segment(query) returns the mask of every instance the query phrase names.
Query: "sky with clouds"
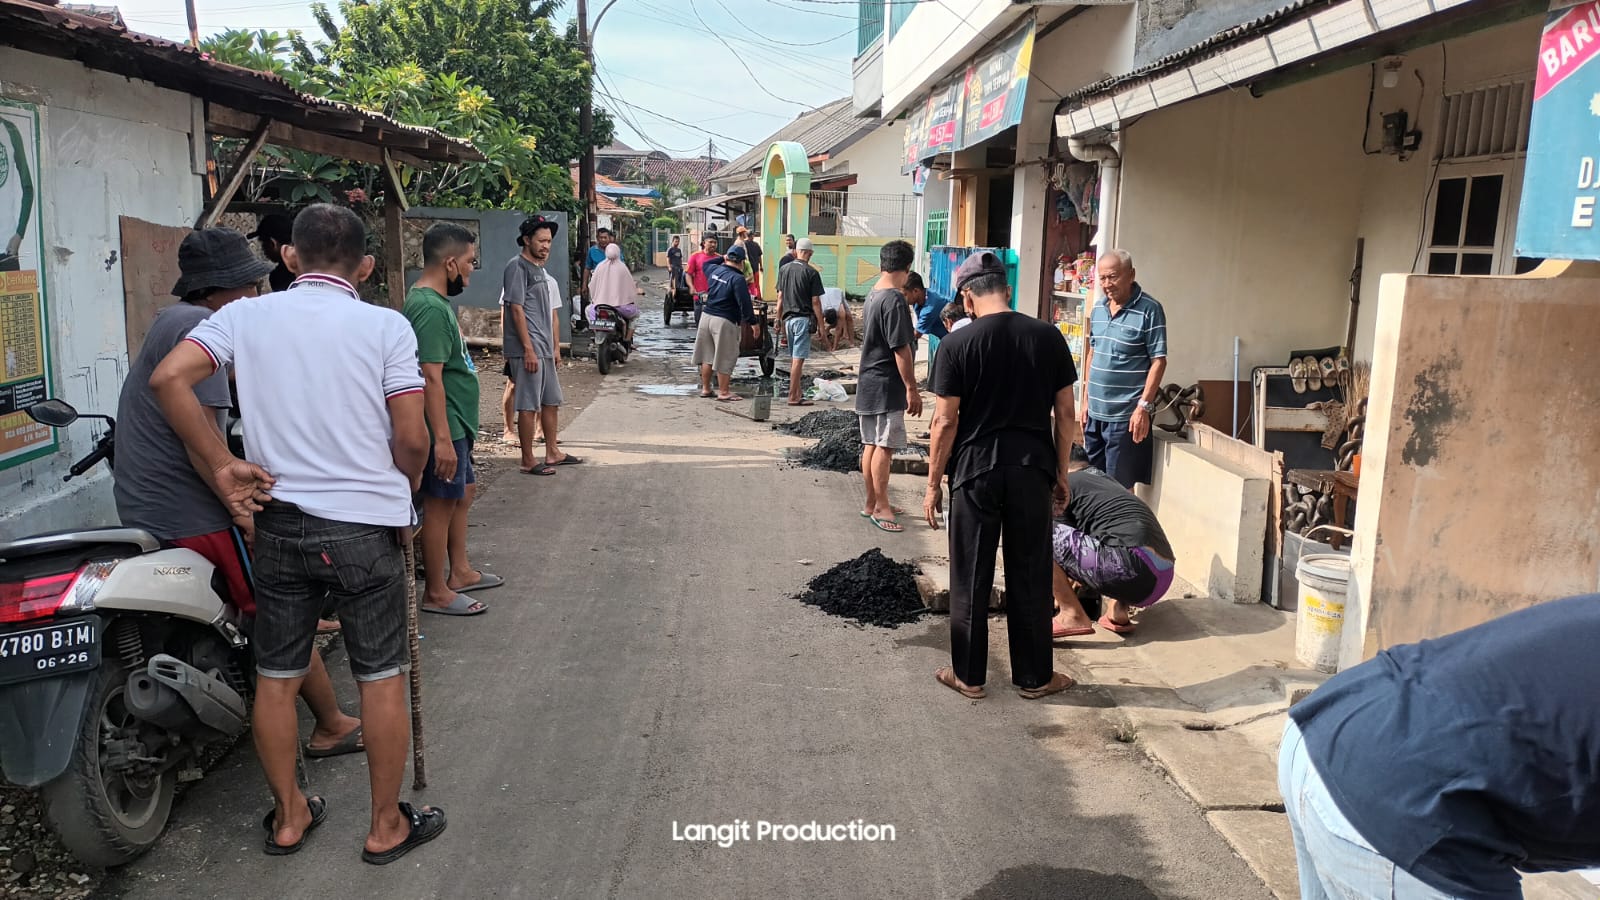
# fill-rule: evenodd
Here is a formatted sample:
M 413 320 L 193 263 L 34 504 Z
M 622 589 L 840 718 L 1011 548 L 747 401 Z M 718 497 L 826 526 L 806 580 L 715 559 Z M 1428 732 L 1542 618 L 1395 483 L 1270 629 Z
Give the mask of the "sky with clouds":
M 595 40 L 599 79 L 596 104 L 614 111 L 620 139 L 637 148 L 654 148 L 685 156 L 702 155 L 711 140 L 720 158 L 734 157 L 802 112 L 848 95 L 856 36 L 856 4 L 837 0 L 618 0 L 601 21 Z M 229 28 L 317 31 L 307 1 L 271 0 L 250 5 L 241 0 L 196 0 L 202 36 Z M 187 30 L 183 0 L 123 0 L 117 3 L 131 29 L 176 40 L 186 40 Z M 574 0 L 567 0 L 560 14 L 563 24 L 575 14 Z M 596 16 L 604 0 L 591 0 L 590 17 Z

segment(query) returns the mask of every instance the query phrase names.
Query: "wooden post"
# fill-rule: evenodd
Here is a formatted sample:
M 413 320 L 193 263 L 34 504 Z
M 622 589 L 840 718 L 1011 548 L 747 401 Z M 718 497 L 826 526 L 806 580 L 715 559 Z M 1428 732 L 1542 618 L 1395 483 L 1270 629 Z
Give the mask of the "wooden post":
M 384 150 L 383 155 L 386 186 L 385 199 L 384 263 L 388 290 L 388 305 L 397 310 L 403 307 L 406 293 L 403 244 L 404 238 L 403 223 L 404 213 L 408 206 L 399 178 L 397 169 L 388 151 Z

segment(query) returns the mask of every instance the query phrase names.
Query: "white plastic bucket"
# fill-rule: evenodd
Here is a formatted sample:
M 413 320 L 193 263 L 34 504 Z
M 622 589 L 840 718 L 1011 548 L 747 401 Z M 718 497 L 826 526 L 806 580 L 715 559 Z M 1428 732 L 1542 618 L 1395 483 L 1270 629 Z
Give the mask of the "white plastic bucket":
M 1296 629 L 1296 656 L 1301 663 L 1328 674 L 1337 671 L 1351 568 L 1350 557 L 1337 554 L 1313 554 L 1301 558 L 1295 570 L 1300 590 Z

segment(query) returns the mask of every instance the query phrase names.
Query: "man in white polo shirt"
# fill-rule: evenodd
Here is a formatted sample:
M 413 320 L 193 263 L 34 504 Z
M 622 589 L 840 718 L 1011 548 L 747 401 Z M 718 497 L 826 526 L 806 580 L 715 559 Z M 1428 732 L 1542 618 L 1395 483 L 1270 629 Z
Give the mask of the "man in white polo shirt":
M 286 292 L 231 303 L 191 331 L 154 372 L 150 386 L 200 472 L 237 518 L 254 515 L 257 616 L 253 638 L 258 676 L 253 721 L 256 747 L 276 803 L 263 822 L 267 855 L 293 854 L 328 813 L 323 798 L 303 796 L 296 781 L 297 719 L 293 700 L 310 663 L 317 620 L 327 598 L 339 612 L 353 675 L 360 687 L 372 799 L 372 819 L 362 856 L 369 863 L 386 865 L 445 830 L 444 812 L 398 801 L 410 731 L 407 704 L 407 580 L 402 549 L 414 520 L 412 500 L 429 454 L 415 332 L 398 312 L 362 302 L 354 286 L 373 271 L 361 220 L 348 209 L 319 203 L 298 214 L 287 255 L 291 269 L 302 273 Z M 236 364 L 248 462 L 234 458 L 197 401 L 192 387 L 223 366 Z

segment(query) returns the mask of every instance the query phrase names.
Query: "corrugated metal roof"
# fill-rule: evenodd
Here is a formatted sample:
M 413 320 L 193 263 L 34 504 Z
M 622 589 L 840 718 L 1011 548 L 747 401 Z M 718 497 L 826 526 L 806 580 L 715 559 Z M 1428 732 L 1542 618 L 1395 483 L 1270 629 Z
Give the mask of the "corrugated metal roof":
M 780 141 L 793 141 L 801 144 L 809 155 L 835 155 L 874 129 L 875 125 L 854 117 L 851 97 L 845 97 L 803 114 L 759 142 L 746 152 L 712 174 L 712 180 L 723 180 L 749 174 L 754 170 L 759 170 L 771 145 Z
M 1063 97 L 1063 103 L 1105 93 L 1128 84 L 1157 76 L 1207 51 L 1225 44 L 1257 34 L 1295 14 L 1313 7 L 1333 6 L 1339 0 L 1296 0 L 1271 12 L 1244 23 L 1223 30 L 1189 47 L 1158 59 L 1144 66 L 1124 74 L 1110 77 L 1067 93 Z
M 111 72 L 203 98 L 218 105 L 272 119 L 300 129 L 374 147 L 392 148 L 398 156 L 440 162 L 480 160 L 484 157 L 470 142 L 445 136 L 434 129 L 406 125 L 373 111 L 301 93 L 280 76 L 217 61 L 189 46 L 129 30 L 115 22 L 28 0 L 0 0 L 0 46 L 77 61 L 93 69 Z

